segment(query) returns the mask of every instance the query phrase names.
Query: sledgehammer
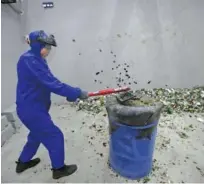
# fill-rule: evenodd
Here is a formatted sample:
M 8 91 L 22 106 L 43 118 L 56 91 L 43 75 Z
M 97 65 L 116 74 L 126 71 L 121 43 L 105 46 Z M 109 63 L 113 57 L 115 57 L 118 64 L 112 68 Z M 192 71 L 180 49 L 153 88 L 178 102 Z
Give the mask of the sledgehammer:
M 90 92 L 88 93 L 89 97 L 98 96 L 103 96 L 116 93 L 125 92 L 130 90 L 130 88 L 128 87 L 122 87 L 120 88 L 110 88 L 102 90 L 101 90 L 94 92 Z

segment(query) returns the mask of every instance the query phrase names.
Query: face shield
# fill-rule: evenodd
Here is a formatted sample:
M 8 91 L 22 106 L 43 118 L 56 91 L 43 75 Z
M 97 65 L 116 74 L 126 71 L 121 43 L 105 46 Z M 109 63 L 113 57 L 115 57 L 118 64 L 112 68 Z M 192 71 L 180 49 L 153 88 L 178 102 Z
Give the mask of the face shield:
M 46 35 L 44 31 L 40 31 L 38 37 L 37 36 L 37 41 L 38 41 L 43 44 L 52 46 L 57 47 L 57 45 L 54 35 L 50 34 L 51 35 Z
M 43 32 L 45 31 L 40 31 L 38 38 L 37 36 L 37 41 L 43 44 L 44 46 L 45 44 L 44 48 L 48 51 L 47 56 L 48 60 L 47 60 L 49 64 L 52 61 L 55 55 L 56 51 L 55 47 L 57 47 L 57 45 L 54 35 L 50 34 L 51 35 L 47 35 Z
M 51 46 L 52 45 L 48 45 L 46 44 L 44 48 L 48 51 L 47 56 L 47 62 L 49 63 L 54 59 L 56 51 L 56 48 Z
M 44 48 L 46 49 L 45 56 L 46 58 L 49 54 L 48 61 L 51 61 L 54 57 L 55 53 L 55 49 L 53 49 L 57 47 L 57 44 L 54 35 L 50 34 L 47 34 L 42 30 L 38 31 L 34 31 L 30 33 L 31 34 L 25 36 L 25 39 L 26 43 L 30 45 L 31 49 L 35 51 L 37 54 L 38 52 L 40 53 L 42 48 Z

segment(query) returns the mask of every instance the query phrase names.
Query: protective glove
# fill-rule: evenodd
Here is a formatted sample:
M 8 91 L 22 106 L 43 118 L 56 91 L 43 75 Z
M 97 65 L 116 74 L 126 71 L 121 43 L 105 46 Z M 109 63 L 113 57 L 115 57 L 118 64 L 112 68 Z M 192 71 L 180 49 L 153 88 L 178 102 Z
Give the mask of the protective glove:
M 79 99 L 83 100 L 88 98 L 89 96 L 88 97 L 88 93 L 89 92 L 85 91 L 82 90 L 80 95 L 79 98 Z

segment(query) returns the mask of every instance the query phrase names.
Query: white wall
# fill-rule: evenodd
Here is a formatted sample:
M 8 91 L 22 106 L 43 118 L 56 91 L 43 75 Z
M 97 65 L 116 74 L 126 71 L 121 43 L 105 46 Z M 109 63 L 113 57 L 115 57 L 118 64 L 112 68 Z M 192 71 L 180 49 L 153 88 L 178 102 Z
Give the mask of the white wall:
M 16 72 L 16 65 L 20 55 L 25 50 L 26 46 L 23 42 L 23 35 L 25 34 L 26 28 L 26 19 L 25 19 L 27 12 L 26 13 L 27 8 L 27 4 L 25 1 L 22 5 L 20 2 L 14 5 L 20 9 L 24 9 L 25 11 L 24 15 L 19 15 L 12 10 L 8 5 L 1 4 L 1 78 L 2 76 L 1 87 L 2 93 L 1 97 L 2 101 L 1 105 L 2 109 L 3 110 L 11 106 L 15 102 L 16 96 L 15 98 L 16 86 L 17 79 Z
M 110 0 L 53 0 L 55 8 L 44 10 L 42 7 L 42 0 L 28 0 L 28 12 L 26 16 L 26 25 L 24 27 L 28 33 L 33 30 L 42 29 L 55 34 L 58 43 L 58 47 L 55 54 L 50 64 L 54 74 L 64 81 L 72 85 L 77 85 L 88 90 L 96 90 L 107 86 L 111 87 L 115 87 L 117 83 L 115 79 L 120 72 L 119 69 L 112 71 L 112 67 L 116 68 L 113 60 L 121 64 L 125 61 L 130 65 L 129 72 L 132 79 L 139 83 L 132 85 L 133 88 L 154 87 L 163 87 L 167 84 L 173 87 L 188 87 L 204 84 L 204 54 L 203 50 L 204 46 L 204 0 Z M 9 69 L 5 68 L 4 72 L 13 75 L 13 67 L 19 52 L 19 48 L 15 46 L 10 52 L 10 56 L 3 50 L 5 60 L 7 59 L 10 63 Z M 16 20 L 12 20 L 14 25 L 10 30 L 10 34 L 2 32 L 2 39 L 7 40 L 15 28 L 21 24 Z M 14 90 L 8 90 L 8 85 L 6 81 L 4 86 L 4 91 L 8 93 L 4 96 L 13 96 Z M 11 39 L 13 44 L 19 42 L 18 38 L 15 36 Z M 96 71 L 104 71 L 101 75 L 95 76 Z M 102 84 L 93 82 L 96 79 L 100 79 Z M 15 32 L 16 35 L 21 35 L 21 32 Z M 12 44 L 8 44 L 4 47 L 8 48 Z M 151 80 L 151 85 L 146 83 Z M 72 42 L 73 38 L 77 42 Z M 113 50 L 114 54 L 109 53 Z M 11 13 L 6 16 L 11 16 L 12 12 Z M 102 48 L 102 52 L 98 51 Z
M 167 84 L 174 87 L 190 87 L 195 85 L 204 84 L 204 23 L 203 19 L 204 15 L 204 0 L 150 0 L 105 0 L 101 1 L 97 0 L 77 0 L 73 1 L 69 0 L 55 0 L 53 9 L 44 10 L 41 6 L 41 0 L 29 1 L 29 12 L 30 30 L 42 28 L 55 34 L 59 45 L 57 49 L 55 57 L 51 64 L 54 73 L 68 83 L 79 85 L 89 90 L 94 90 L 107 86 L 116 87 L 115 78 L 120 71 L 110 69 L 116 65 L 111 62 L 115 59 L 117 63 L 122 63 L 125 61 L 130 64 L 129 73 L 139 84 L 131 86 L 135 88 L 150 87 L 161 87 Z M 103 74 L 98 76 L 104 84 L 94 84 L 95 71 L 105 70 Z M 116 54 L 116 58 L 110 54 L 111 49 Z M 149 79 L 153 82 L 149 85 L 146 83 Z M 118 33 L 122 37 L 117 37 Z M 77 42 L 72 42 L 73 38 Z M 100 48 L 102 52 L 97 51 Z

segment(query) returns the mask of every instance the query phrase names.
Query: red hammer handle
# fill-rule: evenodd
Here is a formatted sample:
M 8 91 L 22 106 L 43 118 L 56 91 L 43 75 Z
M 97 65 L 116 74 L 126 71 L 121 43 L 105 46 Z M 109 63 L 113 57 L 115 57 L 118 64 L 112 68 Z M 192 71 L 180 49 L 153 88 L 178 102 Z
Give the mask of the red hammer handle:
M 90 96 L 88 97 L 97 96 L 103 95 L 102 96 L 110 94 L 122 92 L 128 91 L 131 89 L 128 87 L 122 87 L 120 88 L 115 88 L 117 89 L 112 88 L 101 90 L 94 92 L 90 92 L 88 95 Z

